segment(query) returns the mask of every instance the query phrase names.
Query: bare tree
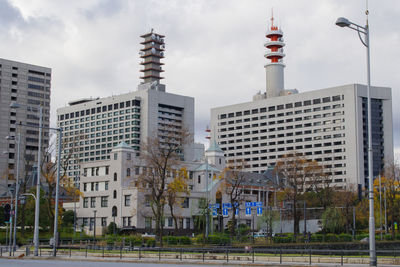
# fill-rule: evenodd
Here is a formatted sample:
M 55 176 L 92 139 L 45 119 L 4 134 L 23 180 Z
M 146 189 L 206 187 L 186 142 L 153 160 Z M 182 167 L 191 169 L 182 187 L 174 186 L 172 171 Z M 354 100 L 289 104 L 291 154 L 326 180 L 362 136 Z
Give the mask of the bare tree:
M 178 169 L 180 163 L 182 159 L 182 154 L 183 146 L 188 140 L 189 136 L 184 129 L 174 129 L 161 136 L 160 137 L 158 132 L 153 135 L 153 137 L 149 137 L 147 141 L 141 145 L 141 153 L 140 157 L 149 170 L 142 173 L 138 179 L 138 186 L 141 187 L 141 190 L 149 193 L 151 210 L 155 220 L 157 237 L 161 247 L 162 246 L 163 226 L 162 221 L 164 217 L 164 208 L 167 203 L 167 185 L 171 180 L 170 175 L 174 170 Z
M 304 196 L 306 192 L 312 191 L 315 187 L 316 181 L 321 178 L 322 167 L 317 162 L 307 159 L 297 152 L 293 152 L 282 157 L 277 163 L 275 167 L 275 172 L 283 178 L 285 179 L 285 185 L 283 191 L 285 200 L 290 203 L 292 206 L 291 214 L 293 218 L 294 228 L 294 233 L 296 236 L 299 232 L 299 222 L 301 213 L 298 209 L 298 202 L 301 200 L 305 201 Z
M 235 234 L 236 224 L 237 224 L 236 219 L 236 208 L 239 208 L 241 197 L 243 193 L 243 183 L 245 178 L 245 174 L 243 171 L 243 166 L 244 168 L 243 162 L 240 162 L 236 164 L 230 164 L 226 167 L 224 171 L 220 177 L 221 181 L 220 188 L 219 190 L 229 197 L 229 202 L 233 210 L 231 219 L 228 224 L 229 230 L 232 236 Z

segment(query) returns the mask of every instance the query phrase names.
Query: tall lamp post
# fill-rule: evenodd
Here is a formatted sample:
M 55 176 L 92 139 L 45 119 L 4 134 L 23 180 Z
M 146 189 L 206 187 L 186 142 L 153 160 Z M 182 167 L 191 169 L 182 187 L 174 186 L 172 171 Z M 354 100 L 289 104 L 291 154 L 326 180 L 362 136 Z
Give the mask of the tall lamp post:
M 347 18 L 339 17 L 336 22 L 336 25 L 340 27 L 347 27 L 357 32 L 360 39 L 362 43 L 366 48 L 367 52 L 367 93 L 368 125 L 368 175 L 369 181 L 368 185 L 369 195 L 369 239 L 370 261 L 370 266 L 377 266 L 377 261 L 375 245 L 375 228 L 374 209 L 373 186 L 373 162 L 372 139 L 371 110 L 370 82 L 370 51 L 369 34 L 369 30 L 368 17 L 367 18 L 366 24 L 364 27 L 349 21 Z M 360 34 L 363 34 L 365 38 L 363 39 Z M 368 11 L 367 9 L 366 14 L 368 16 Z

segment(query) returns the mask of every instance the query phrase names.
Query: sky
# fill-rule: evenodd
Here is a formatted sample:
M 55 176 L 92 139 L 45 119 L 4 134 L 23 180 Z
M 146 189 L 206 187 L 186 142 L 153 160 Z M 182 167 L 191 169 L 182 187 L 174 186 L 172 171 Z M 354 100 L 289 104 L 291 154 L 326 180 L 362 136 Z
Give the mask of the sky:
M 164 35 L 166 44 L 164 81 L 167 92 L 195 97 L 195 140 L 206 144 L 205 131 L 210 119 L 210 108 L 250 101 L 253 95 L 265 89 L 265 33 L 270 24 L 271 10 L 273 10 L 276 25 L 283 29 L 285 42 L 285 88 L 290 89 L 296 88 L 301 92 L 354 83 L 366 84 L 366 49 L 361 43 L 355 31 L 335 26 L 336 18 L 343 16 L 360 25 L 365 25 L 366 0 L 246 0 L 84 0 L 0 0 L 0 57 L 52 68 L 51 125 L 56 125 L 56 109 L 67 105 L 69 101 L 87 97 L 103 97 L 135 91 L 140 81 L 140 36 L 153 28 L 155 32 Z M 400 101 L 400 0 L 369 0 L 369 11 L 371 62 L 371 85 L 392 87 L 394 139 L 396 157 L 400 160 L 400 109 L 397 105 Z

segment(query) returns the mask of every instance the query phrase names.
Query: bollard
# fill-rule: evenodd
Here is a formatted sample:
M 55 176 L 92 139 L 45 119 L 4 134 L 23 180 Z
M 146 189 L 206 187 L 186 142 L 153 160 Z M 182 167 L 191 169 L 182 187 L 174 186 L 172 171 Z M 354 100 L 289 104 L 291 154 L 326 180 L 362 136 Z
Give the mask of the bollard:
M 26 256 L 29 256 L 29 246 L 27 246 L 26 249 Z
M 182 261 L 182 258 L 183 248 L 181 248 L 180 253 L 180 261 Z
M 280 247 L 280 264 L 282 264 L 282 247 Z
M 227 262 L 229 262 L 229 251 L 227 248 L 226 253 Z
M 86 259 L 87 258 L 88 250 L 87 244 L 86 246 L 85 252 L 86 250 L 85 255 Z
M 161 248 L 158 249 L 159 253 L 159 262 L 161 259 Z
M 203 249 L 203 263 L 205 260 L 205 253 Z
M 309 264 L 310 266 L 312 262 L 312 258 L 311 249 L 309 249 Z
M 39 247 L 39 252 L 40 258 L 42 256 L 41 247 Z
M 255 254 L 254 256 L 255 253 L 253 248 L 252 250 L 252 261 L 254 264 L 254 258 Z

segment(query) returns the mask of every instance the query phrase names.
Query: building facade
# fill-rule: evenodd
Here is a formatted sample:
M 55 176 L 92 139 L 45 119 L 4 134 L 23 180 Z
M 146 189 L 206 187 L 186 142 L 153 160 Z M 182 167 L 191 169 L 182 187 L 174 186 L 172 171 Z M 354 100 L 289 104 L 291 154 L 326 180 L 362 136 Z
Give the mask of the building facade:
M 20 136 L 19 178 L 23 181 L 31 175 L 36 164 L 39 144 L 39 107 L 42 106 L 43 113 L 43 122 L 42 151 L 45 151 L 49 144 L 50 99 L 51 85 L 51 69 L 49 68 L 4 59 L 0 58 L 0 105 L 1 109 L 0 130 L 0 151 L 4 152 L 0 158 L 1 184 L 0 192 L 6 192 L 5 188 L 15 183 L 18 153 L 18 136 Z
M 154 233 L 155 229 L 154 217 L 150 205 L 150 192 L 143 188 L 139 188 L 137 183 L 139 176 L 143 174 L 147 167 L 136 155 L 135 149 L 123 142 L 112 149 L 110 159 L 86 163 L 82 164 L 80 186 L 83 194 L 77 206 L 77 224 L 87 232 L 92 233 L 96 224 L 96 234 L 101 235 L 111 222 L 115 222 L 118 228 L 127 229 L 134 229 L 139 232 L 146 233 Z M 221 203 L 217 216 L 213 216 L 213 229 L 219 231 L 225 227 L 230 217 L 222 214 L 222 203 L 229 202 L 229 197 L 224 193 L 224 189 L 221 185 L 221 175 L 225 175 L 225 158 L 218 146 L 214 144 L 205 153 L 207 161 L 189 162 L 181 162 L 179 168 L 185 168 L 188 173 L 188 186 L 190 194 L 183 193 L 179 196 L 182 200 L 174 209 L 174 213 L 177 218 L 179 233 L 184 234 L 192 234 L 196 228 L 196 220 L 204 214 L 201 203 L 208 200 L 209 204 Z M 268 199 L 273 199 L 272 194 L 266 193 L 274 191 L 263 174 L 246 173 L 246 179 L 242 182 L 243 194 L 240 200 L 239 213 L 237 217 L 240 223 L 251 223 L 252 218 L 245 215 L 245 201 L 261 201 L 264 207 L 268 206 Z M 166 232 L 173 231 L 175 227 L 173 218 L 167 204 L 164 211 L 164 228 Z M 173 177 L 170 177 L 168 181 L 172 181 Z M 73 207 L 69 205 L 69 210 Z
M 215 108 L 211 109 L 211 128 L 216 141 L 224 152 L 228 162 L 246 161 L 246 170 L 253 172 L 263 172 L 270 166 L 274 166 L 278 160 L 286 154 L 297 152 L 308 158 L 316 161 L 323 165 L 332 177 L 333 185 L 339 188 L 344 188 L 351 184 L 365 187 L 368 176 L 367 129 L 367 87 L 359 84 L 353 84 L 300 93 L 295 90 L 285 90 L 283 80 L 283 48 L 284 44 L 282 31 L 272 24 L 266 35 L 268 39 L 264 46 L 270 50 L 264 55 L 267 59 L 266 70 L 266 93 L 260 93 L 253 97 L 254 101 Z M 372 106 L 373 150 L 374 177 L 378 175 L 382 170 L 385 163 L 393 160 L 392 98 L 390 88 L 382 87 L 371 87 Z
M 69 155 L 68 171 L 67 175 L 74 178 L 79 186 L 80 165 L 84 163 L 110 159 L 110 150 L 123 140 L 135 150 L 138 156 L 140 152 L 140 144 L 150 137 L 158 136 L 161 138 L 184 128 L 193 138 L 194 134 L 194 99 L 190 97 L 167 93 L 164 85 L 159 83 L 162 78 L 158 75 L 162 72 L 160 59 L 164 57 L 164 37 L 152 32 L 144 35 L 143 48 L 140 53 L 144 67 L 143 81 L 134 92 L 102 98 L 92 99 L 82 99 L 70 102 L 69 106 L 57 109 L 57 126 L 63 128 L 64 133 L 63 140 L 63 156 Z M 192 160 L 194 155 L 191 141 L 183 148 L 182 157 L 186 160 Z

